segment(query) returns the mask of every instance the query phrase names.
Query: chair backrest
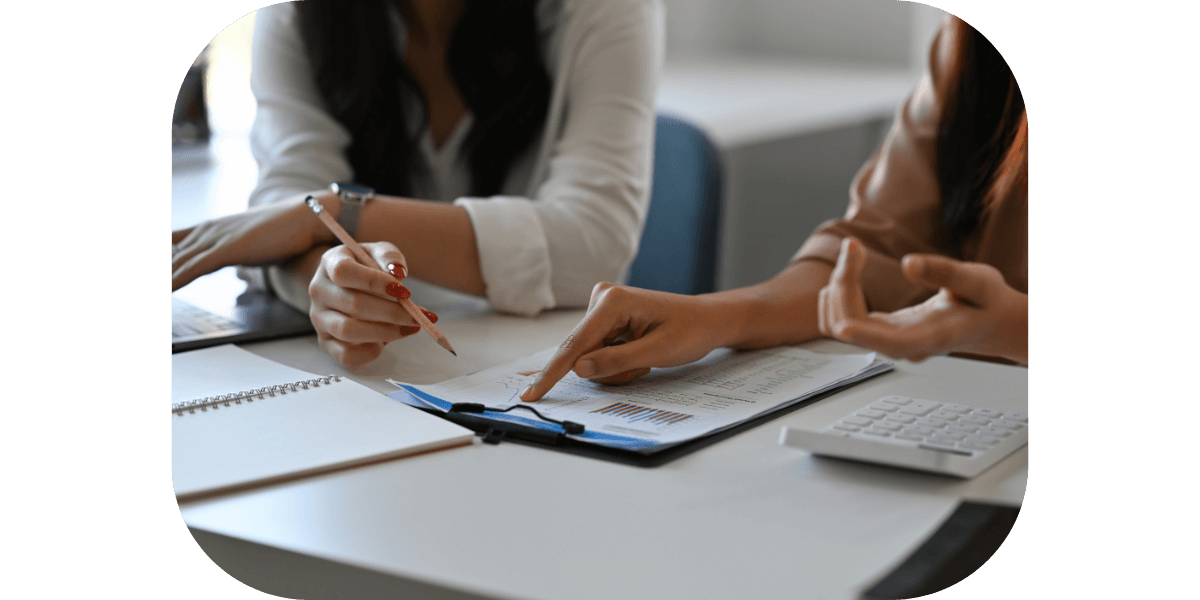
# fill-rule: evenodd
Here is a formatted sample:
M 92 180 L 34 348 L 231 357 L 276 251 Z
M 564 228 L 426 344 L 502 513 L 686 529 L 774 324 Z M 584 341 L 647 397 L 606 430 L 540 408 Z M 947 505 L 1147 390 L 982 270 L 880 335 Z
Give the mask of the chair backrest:
M 630 269 L 629 286 L 683 294 L 707 293 L 715 290 L 723 177 L 720 153 L 708 137 L 696 126 L 679 118 L 660 114 L 657 118 L 651 199 L 647 218 L 638 253 Z

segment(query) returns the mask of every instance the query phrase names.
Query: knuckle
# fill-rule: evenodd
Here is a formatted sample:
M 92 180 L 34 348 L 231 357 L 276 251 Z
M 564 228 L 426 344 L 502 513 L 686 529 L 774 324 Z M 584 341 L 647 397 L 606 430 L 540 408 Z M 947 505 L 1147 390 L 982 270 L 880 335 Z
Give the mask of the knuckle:
M 329 323 L 327 328 L 331 336 L 340 340 L 347 340 L 351 329 L 350 319 L 346 318 L 338 318 Z
M 365 310 L 366 298 L 363 294 L 351 293 L 346 295 L 343 308 L 348 315 L 359 315 L 364 314 Z
M 323 299 L 323 290 L 318 278 L 316 276 L 309 282 L 307 290 L 310 297 L 314 302 Z
M 352 270 L 352 266 L 349 261 L 341 260 L 334 260 L 331 264 L 327 266 L 327 272 L 331 280 L 339 285 L 346 280 Z
M 579 338 L 577 332 L 573 331 L 569 334 L 568 334 L 559 347 L 561 351 L 568 351 L 577 347 Z
M 602 282 L 597 285 L 597 289 L 602 298 L 612 300 L 610 299 L 620 298 L 628 295 L 628 290 L 623 286 L 607 282 Z

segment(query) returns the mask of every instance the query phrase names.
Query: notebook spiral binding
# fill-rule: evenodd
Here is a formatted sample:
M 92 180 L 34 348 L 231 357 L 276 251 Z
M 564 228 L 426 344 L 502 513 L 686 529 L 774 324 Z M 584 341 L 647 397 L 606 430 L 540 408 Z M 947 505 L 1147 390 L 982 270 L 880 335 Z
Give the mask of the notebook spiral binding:
M 241 404 L 243 399 L 247 402 L 253 402 L 255 398 L 262 399 L 267 396 L 274 397 L 277 393 L 284 396 L 288 391 L 295 392 L 300 390 L 340 381 L 340 377 L 336 375 L 332 375 L 325 377 L 321 377 L 289 383 L 269 386 L 172 404 L 172 413 L 181 417 L 187 414 L 194 414 L 197 409 L 204 413 L 210 408 L 216 411 L 221 406 L 229 407 L 233 404 Z

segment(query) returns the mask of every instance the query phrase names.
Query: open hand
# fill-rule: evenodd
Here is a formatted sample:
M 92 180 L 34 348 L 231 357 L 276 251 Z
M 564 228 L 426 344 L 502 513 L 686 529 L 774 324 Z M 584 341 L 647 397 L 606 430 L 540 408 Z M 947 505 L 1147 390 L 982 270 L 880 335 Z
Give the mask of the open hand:
M 1027 362 L 1027 321 L 1028 297 L 1007 285 L 999 271 L 988 264 L 960 261 L 937 255 L 907 254 L 902 261 L 903 274 L 911 281 L 939 291 L 925 302 L 890 313 L 868 312 L 858 277 L 866 261 L 866 250 L 858 240 L 846 237 L 829 284 L 821 290 L 819 298 L 819 326 L 821 333 L 844 342 L 875 350 L 896 358 L 920 362 L 930 356 L 956 351 L 1008 358 L 1023 364 Z
M 419 325 L 395 300 L 409 297 L 410 293 L 400 282 L 407 274 L 407 265 L 403 254 L 390 242 L 361 244 L 384 271 L 358 263 L 346 246 L 336 246 L 325 252 L 309 286 L 310 316 L 316 330 L 320 346 L 347 368 L 361 366 L 379 357 L 387 343 L 421 331 Z M 437 322 L 437 314 L 422 309 L 431 322 Z
M 192 227 L 175 231 L 172 235 L 172 254 L 173 264 L 172 291 L 177 290 L 199 277 L 230 265 L 260 265 L 278 262 L 303 253 L 321 240 L 323 227 L 310 209 L 301 202 L 288 201 L 254 207 L 244 212 L 203 222 Z

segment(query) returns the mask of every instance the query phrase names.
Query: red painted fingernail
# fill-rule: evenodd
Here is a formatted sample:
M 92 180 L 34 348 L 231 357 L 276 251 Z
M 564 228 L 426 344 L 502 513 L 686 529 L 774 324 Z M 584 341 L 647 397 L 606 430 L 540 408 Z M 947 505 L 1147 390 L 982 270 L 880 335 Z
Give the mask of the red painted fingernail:
M 431 323 L 435 323 L 438 321 L 438 317 L 436 314 L 424 309 L 421 309 L 423 314 L 429 319 Z
M 389 271 L 395 278 L 402 279 L 406 277 L 406 271 L 403 265 L 399 263 L 391 263 L 387 266 Z
M 405 336 L 412 335 L 420 331 L 420 326 L 401 326 L 401 333 Z
M 387 284 L 385 291 L 389 295 L 402 300 L 407 299 L 411 296 L 411 292 L 404 286 L 395 282 Z

